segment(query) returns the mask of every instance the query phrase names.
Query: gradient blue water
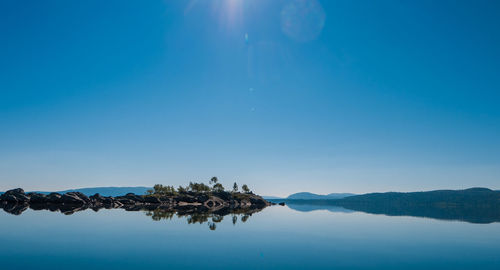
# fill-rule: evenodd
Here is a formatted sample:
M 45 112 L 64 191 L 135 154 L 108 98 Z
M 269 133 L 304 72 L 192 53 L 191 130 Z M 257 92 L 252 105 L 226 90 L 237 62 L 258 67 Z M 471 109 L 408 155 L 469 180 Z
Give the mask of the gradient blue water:
M 348 213 L 324 211 L 300 212 L 285 207 L 273 206 L 253 215 L 244 224 L 240 220 L 233 226 L 230 216 L 226 216 L 215 231 L 210 231 L 207 224 L 188 224 L 185 218 L 175 218 L 171 220 L 154 221 L 143 212 L 127 212 L 123 210 L 102 210 L 96 213 L 90 210 L 67 216 L 57 213 L 28 210 L 18 217 L 0 211 L 0 268 L 5 269 L 207 269 L 500 269 L 500 224 L 475 224 L 409 217 L 391 217 L 354 212 Z

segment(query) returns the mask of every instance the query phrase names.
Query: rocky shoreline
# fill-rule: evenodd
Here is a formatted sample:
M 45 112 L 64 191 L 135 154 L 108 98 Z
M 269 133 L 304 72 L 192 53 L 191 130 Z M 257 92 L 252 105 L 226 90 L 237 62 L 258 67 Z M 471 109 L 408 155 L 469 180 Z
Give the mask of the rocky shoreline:
M 12 214 L 20 214 L 29 208 L 36 210 L 42 210 L 59 211 L 65 214 L 71 214 L 77 211 L 88 209 L 98 210 L 101 209 L 123 209 L 133 211 L 145 210 L 152 211 L 159 209 L 166 211 L 203 212 L 231 212 L 243 210 L 262 209 L 272 204 L 260 196 L 251 193 L 229 192 L 224 191 L 216 192 L 196 192 L 188 191 L 176 194 L 159 196 L 157 195 L 138 195 L 131 193 L 122 196 L 112 197 L 111 196 L 105 197 L 98 194 L 88 196 L 79 192 L 69 192 L 64 194 L 54 193 L 47 194 L 37 193 L 27 193 L 22 189 L 18 188 L 6 192 L 0 196 L 0 208 Z

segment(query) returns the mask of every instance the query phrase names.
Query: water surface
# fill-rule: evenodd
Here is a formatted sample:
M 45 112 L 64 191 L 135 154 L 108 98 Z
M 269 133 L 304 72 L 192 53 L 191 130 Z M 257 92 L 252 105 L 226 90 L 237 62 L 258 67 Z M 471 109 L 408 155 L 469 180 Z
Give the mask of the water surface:
M 500 269 L 500 223 L 478 224 L 417 217 L 377 215 L 337 208 L 320 209 L 292 206 L 272 206 L 251 215 L 227 215 L 214 221 L 210 216 L 201 224 L 187 216 L 168 215 L 160 218 L 152 212 L 139 211 L 133 212 L 120 209 L 94 211 L 88 210 L 66 215 L 56 212 L 28 210 L 17 216 L 0 211 L 0 259 L 1 269 L 193 269 Z

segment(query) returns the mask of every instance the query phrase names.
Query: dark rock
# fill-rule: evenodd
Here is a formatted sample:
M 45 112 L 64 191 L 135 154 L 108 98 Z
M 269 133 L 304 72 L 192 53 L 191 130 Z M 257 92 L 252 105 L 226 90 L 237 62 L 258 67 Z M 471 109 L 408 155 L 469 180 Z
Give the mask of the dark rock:
M 97 193 L 93 195 L 88 198 L 92 201 L 91 202 L 97 203 L 95 202 L 100 202 L 98 203 L 102 202 L 102 201 L 104 197 L 103 197 L 98 193 Z
M 80 192 L 69 192 L 72 193 L 74 195 L 75 195 L 79 198 L 86 203 L 90 203 L 91 202 L 89 198 L 89 197 L 84 194 Z
M 114 198 L 115 197 L 104 197 L 98 194 L 88 197 L 82 193 L 78 192 L 69 192 L 65 194 L 52 193 L 48 195 L 37 193 L 33 193 L 25 194 L 22 189 L 8 190 L 5 194 L 0 196 L 0 208 L 2 208 L 7 212 L 17 215 L 25 211 L 28 207 L 34 210 L 44 210 L 57 211 L 68 215 L 80 211 L 91 209 L 95 211 L 105 208 L 109 209 L 114 208 L 119 208 L 131 211 L 147 210 L 148 211 L 165 211 L 171 213 L 176 212 L 181 215 L 192 215 L 196 217 L 195 219 L 207 219 L 211 215 L 218 215 L 222 216 L 232 213 L 242 213 L 239 211 L 254 211 L 254 209 L 261 209 L 270 204 L 259 196 L 252 194 L 248 194 L 224 192 L 205 192 L 207 193 L 186 192 L 161 196 L 139 196 L 132 193 Z
M 112 205 L 114 201 L 114 198 L 112 197 L 104 197 L 97 193 L 97 194 L 94 195 L 89 197 L 91 203 L 97 204 Z
M 188 195 L 182 195 L 178 196 L 174 198 L 177 202 L 181 202 L 192 203 L 197 202 L 196 198 L 194 196 Z
M 146 203 L 155 204 L 159 204 L 161 203 L 160 199 L 154 196 L 146 196 L 145 195 L 144 200 Z
M 103 197 L 102 199 L 102 203 L 106 205 L 110 205 L 114 203 L 114 198 L 110 197 Z
M 16 189 L 9 190 L 4 193 L 5 194 L 21 194 L 25 195 L 25 194 L 24 190 L 20 188 L 16 188 Z
M 214 195 L 215 196 L 225 201 L 227 201 L 231 199 L 232 198 L 232 194 L 228 192 L 215 192 Z
M 3 208 L 5 212 L 15 215 L 19 215 L 23 213 L 24 211 L 28 209 L 29 206 L 28 203 L 23 203 L 19 204 L 15 203 L 9 203 L 5 205 L 4 206 Z
M 69 192 L 61 196 L 61 201 L 63 204 L 78 205 L 83 205 L 87 203 L 83 200 L 83 199 L 79 197 L 77 193 L 73 192 Z
M 116 201 L 123 205 L 129 205 L 134 204 L 137 202 L 133 200 L 132 200 L 122 196 L 123 197 L 119 197 L 115 198 Z
M 30 196 L 30 203 L 35 204 L 40 204 L 47 203 L 48 201 L 47 196 L 43 194 L 37 193 L 31 193 Z
M 285 206 L 285 203 L 284 202 L 280 202 L 279 205 L 281 206 Z
M 62 196 L 60 194 L 56 193 L 50 193 L 47 197 L 48 202 L 51 203 L 55 204 L 60 203 L 61 203 L 61 198 Z
M 144 198 L 142 197 L 132 193 L 129 193 L 124 196 L 123 197 L 136 202 L 140 202 L 142 203 L 144 202 Z
M 39 210 L 49 210 L 49 205 L 45 203 L 30 203 L 29 206 L 30 209 L 38 211 Z
M 196 197 L 196 202 L 203 203 L 207 201 L 208 199 L 209 201 L 209 196 L 205 194 L 202 194 Z
M 25 193 L 23 189 L 18 188 L 16 189 L 10 190 L 4 193 L 4 194 L 0 196 L 0 200 L 11 203 L 20 203 L 20 204 L 29 202 L 31 200 L 30 199 Z
M 169 203 L 173 202 L 173 197 L 169 196 L 160 196 L 159 199 L 162 203 Z
M 252 205 L 256 205 L 260 206 L 267 205 L 268 203 L 267 201 L 259 197 L 253 196 L 251 197 L 250 198 L 250 202 Z
M 3 194 L 2 196 L 2 200 L 9 203 L 16 204 L 18 203 L 16 196 L 15 196 L 11 194 Z

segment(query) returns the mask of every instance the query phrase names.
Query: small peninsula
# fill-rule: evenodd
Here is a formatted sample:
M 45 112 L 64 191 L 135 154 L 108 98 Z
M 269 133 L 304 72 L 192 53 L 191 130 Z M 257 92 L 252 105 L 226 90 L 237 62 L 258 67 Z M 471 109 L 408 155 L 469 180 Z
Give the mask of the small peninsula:
M 33 192 L 28 194 L 20 188 L 7 191 L 0 196 L 0 207 L 12 214 L 21 214 L 25 209 L 59 211 L 65 214 L 69 214 L 90 208 L 94 210 L 119 208 L 132 211 L 146 210 L 153 211 L 158 209 L 175 211 L 179 210 L 185 212 L 227 212 L 260 210 L 272 204 L 250 190 L 247 185 L 242 185 L 241 192 L 236 182 L 230 191 L 226 191 L 222 184 L 218 181 L 217 177 L 213 177 L 208 184 L 191 182 L 185 187 L 180 186 L 176 189 L 172 186 L 156 185 L 144 195 L 131 193 L 121 196 L 102 196 L 98 194 L 87 196 L 81 192 L 55 193 L 45 194 Z

